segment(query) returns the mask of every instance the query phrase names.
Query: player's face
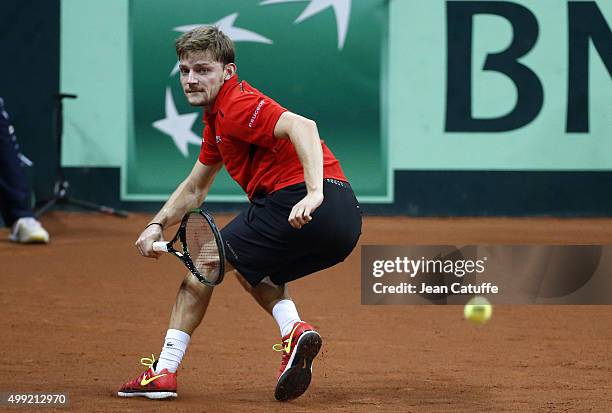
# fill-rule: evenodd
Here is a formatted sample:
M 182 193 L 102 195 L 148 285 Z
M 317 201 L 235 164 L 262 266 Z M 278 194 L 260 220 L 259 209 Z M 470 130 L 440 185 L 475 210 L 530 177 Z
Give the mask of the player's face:
M 179 63 L 180 77 L 180 81 L 187 99 L 190 104 L 194 106 L 203 106 L 209 108 L 213 105 L 217 95 L 225 80 L 233 74 L 232 64 L 224 65 L 210 57 L 207 52 L 193 52 L 181 58 Z

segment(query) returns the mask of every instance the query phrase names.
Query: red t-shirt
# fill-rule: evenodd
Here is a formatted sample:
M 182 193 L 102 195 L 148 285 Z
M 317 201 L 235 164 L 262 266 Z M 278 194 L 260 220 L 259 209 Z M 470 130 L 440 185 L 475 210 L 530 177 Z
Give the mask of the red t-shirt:
M 292 142 L 288 139 L 279 139 L 274 137 L 274 129 L 279 118 L 286 109 L 245 82 L 239 81 L 235 74 L 221 87 L 211 111 L 204 114 L 205 126 L 199 161 L 206 165 L 211 165 L 222 161 L 231 177 L 240 185 L 250 198 L 257 194 L 268 194 L 288 186 L 304 182 L 304 172 Z M 347 181 L 339 162 L 322 140 L 324 177 Z

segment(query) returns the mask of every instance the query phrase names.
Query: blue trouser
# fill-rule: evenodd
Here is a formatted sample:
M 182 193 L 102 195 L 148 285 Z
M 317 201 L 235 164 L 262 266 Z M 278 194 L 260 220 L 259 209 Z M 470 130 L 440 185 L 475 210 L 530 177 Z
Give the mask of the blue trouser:
M 23 217 L 31 217 L 34 215 L 30 206 L 31 196 L 28 181 L 18 157 L 19 149 L 14 129 L 10 123 L 10 118 L 4 107 L 4 101 L 0 96 L 0 213 L 6 225 L 10 226 L 17 220 Z

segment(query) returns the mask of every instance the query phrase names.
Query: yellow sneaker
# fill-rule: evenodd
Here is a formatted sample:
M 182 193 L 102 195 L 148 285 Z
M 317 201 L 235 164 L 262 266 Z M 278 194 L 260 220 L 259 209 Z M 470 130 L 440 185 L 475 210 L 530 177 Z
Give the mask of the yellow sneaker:
M 49 233 L 44 229 L 39 221 L 32 217 L 25 217 L 16 221 L 9 236 L 9 240 L 20 243 L 49 243 Z

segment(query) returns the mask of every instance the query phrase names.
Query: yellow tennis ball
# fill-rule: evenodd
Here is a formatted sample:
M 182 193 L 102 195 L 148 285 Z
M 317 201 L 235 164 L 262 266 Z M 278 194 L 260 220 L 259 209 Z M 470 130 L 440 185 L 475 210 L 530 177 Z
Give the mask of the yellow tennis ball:
M 492 306 L 488 300 L 484 297 L 479 296 L 475 296 L 467 302 L 464 308 L 464 317 L 468 320 L 477 325 L 486 323 L 491 317 L 493 311 Z

